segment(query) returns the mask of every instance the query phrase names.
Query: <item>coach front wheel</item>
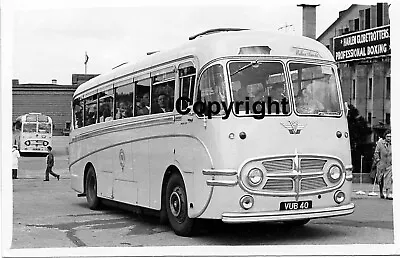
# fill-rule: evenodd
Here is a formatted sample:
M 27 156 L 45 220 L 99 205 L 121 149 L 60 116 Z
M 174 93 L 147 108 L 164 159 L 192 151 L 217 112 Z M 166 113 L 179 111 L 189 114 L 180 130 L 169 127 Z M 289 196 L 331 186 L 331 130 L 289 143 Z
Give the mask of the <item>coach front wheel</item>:
M 188 208 L 187 197 L 185 188 L 183 180 L 180 175 L 176 174 L 172 174 L 167 184 L 165 199 L 164 198 L 167 214 L 168 220 L 172 228 L 177 235 L 184 236 L 191 236 L 194 232 L 194 219 L 188 217 Z
M 99 209 L 101 204 L 100 200 L 97 196 L 97 181 L 95 172 L 93 167 L 89 167 L 87 175 L 85 185 L 86 193 L 86 197 L 89 208 L 93 210 Z

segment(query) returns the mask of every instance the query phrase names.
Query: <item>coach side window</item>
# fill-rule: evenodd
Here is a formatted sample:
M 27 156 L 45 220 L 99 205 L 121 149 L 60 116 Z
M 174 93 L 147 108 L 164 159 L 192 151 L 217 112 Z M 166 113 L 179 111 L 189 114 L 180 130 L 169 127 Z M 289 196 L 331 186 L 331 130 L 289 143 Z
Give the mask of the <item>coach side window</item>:
M 113 120 L 113 98 L 114 98 L 112 89 L 110 89 L 99 93 L 99 122 L 104 122 Z
M 97 94 L 95 94 L 91 96 L 86 98 L 85 99 L 84 106 L 85 104 L 84 113 L 85 118 L 84 121 L 84 125 L 86 126 L 91 125 L 96 123 L 98 118 L 97 99 Z
M 115 95 L 116 109 L 115 113 L 116 115 L 115 119 L 121 119 L 131 117 L 133 116 L 133 84 L 131 83 L 126 85 L 119 87 L 115 89 Z
M 153 114 L 157 113 L 161 113 L 172 112 L 174 105 L 174 100 L 175 78 L 175 71 L 173 67 L 164 70 L 156 73 L 152 76 L 151 99 L 151 113 Z
M 186 109 L 188 105 L 192 105 L 193 103 L 193 96 L 195 83 L 196 69 L 191 62 L 186 63 L 182 64 L 179 67 L 179 78 L 180 96 L 189 99 L 189 103 L 182 101 L 181 105 L 182 109 Z
M 197 96 L 197 101 L 205 103 L 212 102 L 219 102 L 222 107 L 221 101 L 226 103 L 226 90 L 224 77 L 223 68 L 221 65 L 217 64 L 210 67 L 201 75 Z M 218 115 L 225 115 L 222 108 Z M 213 109 L 216 108 L 216 105 L 212 105 L 213 111 L 217 112 L 218 111 Z
M 142 80 L 136 82 L 135 85 L 135 108 L 134 112 L 135 116 L 147 115 L 150 114 L 150 78 Z
M 74 123 L 74 128 L 81 128 L 83 125 L 83 100 L 82 100 L 79 98 L 75 99 L 74 98 L 73 105 Z

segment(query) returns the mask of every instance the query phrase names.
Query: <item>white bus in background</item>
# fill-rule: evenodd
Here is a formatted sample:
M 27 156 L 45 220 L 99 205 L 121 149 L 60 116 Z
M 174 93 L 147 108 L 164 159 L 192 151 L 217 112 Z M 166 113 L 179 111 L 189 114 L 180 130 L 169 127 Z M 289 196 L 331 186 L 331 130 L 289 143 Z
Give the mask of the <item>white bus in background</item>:
M 13 135 L 13 144 L 18 146 L 19 151 L 22 153 L 47 153 L 47 146 L 52 146 L 52 132 L 53 126 L 51 117 L 40 113 L 28 113 L 17 118 L 15 122 L 15 129 Z
M 351 203 L 352 171 L 348 127 L 335 61 L 327 48 L 318 42 L 308 38 L 275 33 L 232 29 L 215 29 L 190 37 L 189 42 L 173 50 L 155 53 L 134 64 L 126 64 L 80 85 L 73 96 L 73 127 L 70 135 L 69 166 L 72 188 L 86 198 L 90 209 L 97 209 L 104 199 L 160 211 L 161 220 L 167 219 L 177 235 L 189 236 L 195 231 L 198 219 L 217 219 L 229 223 L 276 221 L 304 225 L 311 219 L 351 214 L 355 205 Z M 201 114 L 200 102 L 209 103 L 240 103 L 228 112 L 217 110 L 216 104 L 211 114 Z M 260 110 L 273 107 L 261 117 Z M 176 101 L 183 96 L 186 101 Z M 255 104 L 256 110 L 250 110 Z

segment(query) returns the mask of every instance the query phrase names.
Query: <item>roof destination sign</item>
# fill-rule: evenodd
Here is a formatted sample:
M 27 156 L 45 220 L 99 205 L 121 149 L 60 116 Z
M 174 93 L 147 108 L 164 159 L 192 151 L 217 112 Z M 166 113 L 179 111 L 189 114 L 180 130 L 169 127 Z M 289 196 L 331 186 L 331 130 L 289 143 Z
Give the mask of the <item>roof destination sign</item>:
M 348 34 L 337 37 L 334 38 L 334 57 L 337 62 L 342 62 L 358 60 L 368 58 L 372 58 L 390 55 L 391 54 L 390 43 L 390 24 L 385 26 L 377 27 L 375 28 Z

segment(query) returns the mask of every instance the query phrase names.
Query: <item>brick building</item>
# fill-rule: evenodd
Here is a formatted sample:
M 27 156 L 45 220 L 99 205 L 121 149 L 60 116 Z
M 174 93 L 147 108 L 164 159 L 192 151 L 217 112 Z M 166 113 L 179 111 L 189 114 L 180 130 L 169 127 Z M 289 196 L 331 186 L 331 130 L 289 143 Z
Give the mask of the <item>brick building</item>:
M 319 41 L 330 49 L 336 60 L 338 62 L 344 100 L 353 105 L 357 108 L 361 116 L 365 118 L 373 131 L 369 141 L 376 141 L 379 135 L 380 137 L 386 129 L 390 128 L 391 100 L 391 65 L 390 34 L 389 5 L 385 3 L 378 3 L 375 5 L 359 5 L 353 4 L 347 9 L 339 13 L 339 18 L 322 33 L 317 39 Z
M 43 84 L 33 83 L 19 84 L 19 81 L 15 79 L 12 82 L 12 116 L 13 122 L 19 116 L 31 112 L 39 112 L 49 116 L 53 119 L 54 129 L 54 135 L 61 135 L 65 127 L 67 122 L 71 122 L 71 103 L 73 94 L 78 86 L 82 83 L 98 75 L 80 74 L 72 74 L 72 85 L 59 85 L 56 80 L 53 80 L 51 84 Z

